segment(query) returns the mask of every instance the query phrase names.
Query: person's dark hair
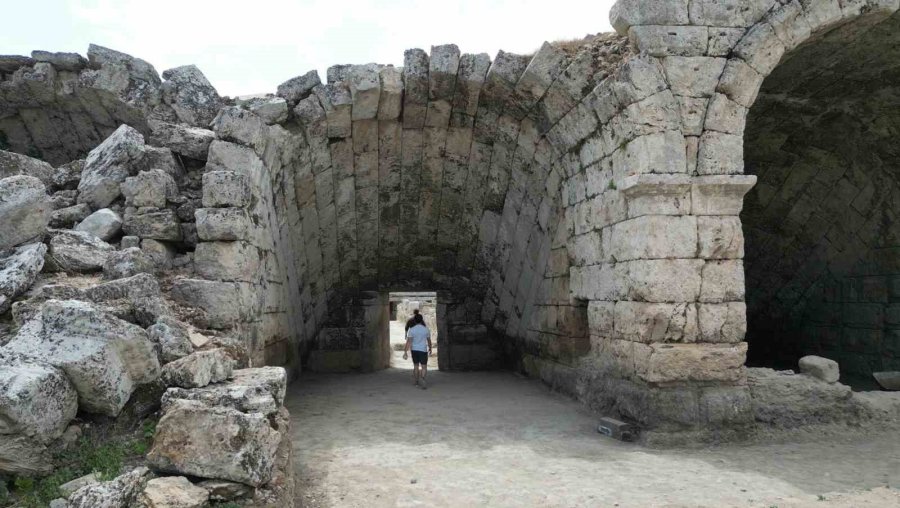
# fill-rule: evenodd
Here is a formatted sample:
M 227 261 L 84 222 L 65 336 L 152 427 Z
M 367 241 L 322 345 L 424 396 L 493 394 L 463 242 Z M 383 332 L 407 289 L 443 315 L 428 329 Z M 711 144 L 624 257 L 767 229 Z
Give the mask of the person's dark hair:
M 413 318 L 414 323 L 424 325 L 424 320 L 422 315 L 417 313 L 417 314 L 414 315 Z
M 420 313 L 418 309 L 414 309 L 413 312 L 414 316 L 420 315 L 418 314 Z

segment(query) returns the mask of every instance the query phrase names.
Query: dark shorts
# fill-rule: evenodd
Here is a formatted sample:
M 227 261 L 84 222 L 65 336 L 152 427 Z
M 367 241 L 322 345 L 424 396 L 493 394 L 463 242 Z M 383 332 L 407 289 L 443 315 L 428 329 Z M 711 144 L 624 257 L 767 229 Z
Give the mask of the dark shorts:
M 411 352 L 412 360 L 414 364 L 418 364 L 427 365 L 428 353 L 423 351 L 418 351 L 412 350 Z

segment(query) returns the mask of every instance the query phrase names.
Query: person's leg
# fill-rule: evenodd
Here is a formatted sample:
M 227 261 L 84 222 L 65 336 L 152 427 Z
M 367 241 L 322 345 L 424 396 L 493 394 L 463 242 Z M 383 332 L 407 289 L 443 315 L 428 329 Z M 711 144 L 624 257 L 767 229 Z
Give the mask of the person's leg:
M 414 361 L 416 360 L 413 360 L 414 364 L 413 375 L 413 379 L 414 385 L 418 385 L 419 383 L 419 364 Z
M 423 360 L 420 367 L 421 371 L 420 372 L 421 382 L 420 380 L 420 385 L 423 389 L 427 388 L 426 380 L 427 368 L 427 355 Z

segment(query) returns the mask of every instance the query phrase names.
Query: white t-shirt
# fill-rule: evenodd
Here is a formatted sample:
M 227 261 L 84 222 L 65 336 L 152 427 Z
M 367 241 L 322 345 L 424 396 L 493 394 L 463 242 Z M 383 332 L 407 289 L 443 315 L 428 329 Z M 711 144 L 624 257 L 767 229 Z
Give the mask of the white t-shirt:
M 427 342 L 430 336 L 430 332 L 428 328 L 421 324 L 417 324 L 409 329 L 407 333 L 407 338 L 412 340 L 411 349 L 414 351 L 428 352 L 428 344 Z

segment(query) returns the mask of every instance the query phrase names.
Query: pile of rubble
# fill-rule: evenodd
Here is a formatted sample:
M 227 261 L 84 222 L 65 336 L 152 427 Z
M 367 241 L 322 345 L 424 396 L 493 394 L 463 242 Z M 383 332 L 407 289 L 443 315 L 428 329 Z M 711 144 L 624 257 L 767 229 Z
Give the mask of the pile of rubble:
M 221 102 L 213 89 L 210 101 L 196 101 L 196 89 L 179 97 L 182 86 L 169 91 L 177 97 L 158 107 L 174 108 L 173 124 L 149 117 L 151 138 L 123 123 L 83 158 L 54 167 L 39 159 L 0 150 L 0 364 L 0 475 L 42 476 L 53 472 L 55 455 L 70 444 L 82 419 L 136 414 L 142 418 L 158 412 L 160 418 L 144 466 L 102 483 L 93 474 L 64 485 L 53 507 L 207 506 L 210 502 L 235 502 L 242 506 L 292 506 L 293 494 L 289 416 L 283 405 L 288 373 L 281 367 L 252 368 L 239 331 L 215 324 L 216 318 L 191 306 L 197 298 L 188 289 L 192 274 L 215 276 L 229 257 L 213 247 L 246 238 L 251 221 L 242 207 L 249 204 L 249 183 L 244 175 L 206 167 L 207 153 L 216 133 L 190 124 L 208 124 Z M 125 64 L 128 73 L 156 71 Z M 196 248 L 200 240 L 211 240 L 208 249 Z M 84 66 L 82 74 L 104 72 Z M 96 61 L 102 49 L 92 48 Z M 24 80 L 24 71 L 12 76 Z

